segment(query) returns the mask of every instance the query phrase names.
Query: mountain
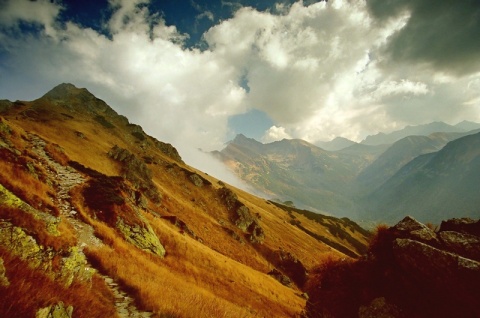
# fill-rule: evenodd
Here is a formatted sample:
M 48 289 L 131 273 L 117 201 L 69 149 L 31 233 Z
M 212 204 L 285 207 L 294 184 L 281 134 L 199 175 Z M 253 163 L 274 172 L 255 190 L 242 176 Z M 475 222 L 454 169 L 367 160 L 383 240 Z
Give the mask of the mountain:
M 327 142 L 323 141 L 319 141 L 315 143 L 315 145 L 325 150 L 331 151 L 335 151 L 343 149 L 356 144 L 358 143 L 342 137 L 337 137 L 332 140 Z
M 368 214 L 363 217 L 374 219 L 381 217 L 386 220 L 398 220 L 407 212 L 422 221 L 435 223 L 447 218 L 458 217 L 459 215 L 476 218 L 480 217 L 480 194 L 478 186 L 478 181 L 480 177 L 480 132 L 472 135 L 465 136 L 450 142 L 439 151 L 418 156 L 404 166 L 375 191 L 366 198 Z
M 221 151 L 213 154 L 229 167 L 242 179 L 253 186 L 258 190 L 282 201 L 293 201 L 297 206 L 323 211 L 339 216 L 355 216 L 356 208 L 349 197 L 349 193 L 352 181 L 362 168 L 375 158 L 369 151 L 333 152 L 327 151 L 302 140 L 285 140 L 265 144 L 239 135 Z
M 460 122 L 454 126 L 456 127 L 463 130 L 468 131 L 480 129 L 480 123 L 473 122 L 464 120 L 465 121 Z
M 365 253 L 370 234 L 348 219 L 339 219 L 281 205 L 251 195 L 185 164 L 174 146 L 157 140 L 146 134 L 140 126 L 133 124 L 87 90 L 68 84 L 61 84 L 36 101 L 0 101 L 0 299 L 0 317 L 299 317 L 305 308 L 308 296 L 304 292 L 311 271 L 326 261 L 354 259 Z M 290 159 L 298 169 L 316 166 L 309 152 L 323 152 L 296 140 L 288 145 L 288 152 L 297 150 L 298 156 Z M 254 154 L 263 147 L 244 139 Z M 274 146 L 280 151 L 283 147 L 281 143 Z
M 363 189 L 364 193 L 371 192 L 375 190 L 391 177 L 401 168 L 412 160 L 421 155 L 438 151 L 450 141 L 454 140 L 467 135 L 475 133 L 474 131 L 463 133 L 435 133 L 428 136 L 408 136 L 396 142 L 392 145 L 384 152 L 372 163 L 358 175 L 356 181 L 360 189 Z
M 463 125 L 457 126 L 452 126 L 442 122 L 433 122 L 428 124 L 415 126 L 407 126 L 403 129 L 386 134 L 384 133 L 379 133 L 375 135 L 366 137 L 361 143 L 363 144 L 370 145 L 391 144 L 403 138 L 414 135 L 427 136 L 433 133 L 438 132 L 463 132 L 468 131 L 460 126 Z M 474 129 L 480 128 L 478 127 Z

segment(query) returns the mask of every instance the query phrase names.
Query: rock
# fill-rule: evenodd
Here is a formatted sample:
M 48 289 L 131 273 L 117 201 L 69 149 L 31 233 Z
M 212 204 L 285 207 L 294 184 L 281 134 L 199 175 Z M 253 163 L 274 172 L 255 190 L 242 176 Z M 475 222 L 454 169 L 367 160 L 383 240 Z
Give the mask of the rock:
M 220 197 L 225 204 L 227 208 L 229 211 L 234 209 L 235 208 L 238 203 L 239 205 L 238 197 L 234 192 L 226 187 L 221 187 L 218 191 Z
M 202 187 L 203 185 L 203 181 L 201 177 L 197 174 L 194 173 L 189 176 L 190 181 L 196 186 L 198 187 Z
M 190 229 L 187 224 L 176 216 L 162 216 L 162 218 L 167 220 L 172 224 L 179 228 L 182 232 L 186 233 L 190 236 L 195 239 L 197 239 L 197 237 L 193 230 Z
M 395 305 L 389 304 L 384 297 L 375 298 L 368 306 L 360 306 L 358 316 L 360 318 L 394 318 L 401 317 L 400 313 L 398 309 Z
M 249 227 L 248 230 L 249 233 L 248 238 L 252 243 L 261 243 L 263 242 L 265 238 L 265 234 L 263 228 L 262 229 L 256 220 L 254 220 Z
M 242 205 L 236 210 L 235 221 L 235 225 L 240 229 L 244 231 L 247 231 L 254 221 L 254 219 L 250 213 L 249 208 L 244 205 Z
M 480 220 L 475 221 L 469 218 L 461 218 L 459 219 L 452 219 L 442 222 L 440 228 L 439 232 L 448 231 L 453 231 L 468 234 L 474 235 L 480 237 Z
M 124 149 L 115 145 L 108 153 L 109 157 L 122 163 L 122 176 L 133 184 L 135 188 L 142 192 L 155 203 L 160 203 L 161 197 L 159 192 L 152 180 L 152 173 L 144 161 L 139 159 L 132 153 L 126 149 Z
M 161 243 L 151 227 L 147 223 L 144 227 L 137 225 L 132 225 L 126 224 L 120 217 L 115 225 L 123 235 L 128 242 L 136 246 L 141 249 L 151 253 L 159 256 L 163 258 L 166 252 L 165 249 Z
M 399 237 L 412 239 L 418 241 L 423 242 L 427 244 L 438 246 L 439 245 L 439 241 L 434 232 L 426 226 L 413 218 L 408 216 L 401 221 L 392 228 L 392 230 L 397 231 Z
M 304 285 L 307 279 L 308 274 L 306 269 L 302 262 L 295 256 L 289 252 L 282 250 L 278 250 L 275 254 L 273 261 L 276 267 L 286 274 L 300 287 Z
M 71 318 L 73 313 L 73 306 L 67 306 L 66 308 L 63 302 L 59 302 L 59 303 L 40 309 L 36 312 L 35 318 Z
M 274 268 L 267 274 L 273 277 L 277 280 L 282 284 L 288 287 L 292 287 L 292 283 L 289 277 L 283 274 L 278 270 L 275 268 Z
M 4 263 L 2 258 L 0 258 L 0 286 L 8 287 L 10 284 L 10 283 L 7 276 L 6 275 L 6 270 L 4 266 Z
M 468 234 L 461 233 L 452 231 L 444 231 L 439 233 L 440 239 L 445 249 L 448 251 L 473 260 L 480 261 L 480 237 Z
M 432 284 L 439 288 L 447 288 L 446 293 L 451 293 L 451 287 L 464 288 L 476 288 L 480 283 L 480 262 L 468 259 L 436 248 L 423 243 L 407 239 L 396 239 L 393 244 L 393 251 L 395 258 L 402 269 L 421 282 Z

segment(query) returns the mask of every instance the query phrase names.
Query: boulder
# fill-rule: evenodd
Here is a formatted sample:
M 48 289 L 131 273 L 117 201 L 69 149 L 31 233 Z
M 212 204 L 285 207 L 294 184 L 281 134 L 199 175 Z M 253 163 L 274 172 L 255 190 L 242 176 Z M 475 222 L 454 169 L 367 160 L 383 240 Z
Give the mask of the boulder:
M 444 251 L 420 242 L 415 241 L 408 239 L 396 239 L 393 244 L 393 250 L 395 258 L 402 269 L 421 283 L 433 284 L 437 288 L 446 288 L 445 293 L 451 293 L 450 288 L 476 288 L 480 283 L 480 262 L 468 259 L 449 252 Z
M 480 237 L 468 234 L 461 233 L 452 231 L 445 231 L 438 233 L 445 250 L 473 260 L 480 261 Z
M 439 241 L 436 235 L 433 231 L 423 224 L 419 222 L 410 216 L 406 216 L 406 217 L 392 228 L 392 230 L 397 232 L 398 237 L 406 238 L 414 240 L 425 243 L 430 245 L 439 246 Z
M 190 181 L 196 186 L 198 187 L 202 187 L 203 185 L 203 181 L 201 177 L 197 174 L 194 173 L 189 176 Z
M 123 235 L 128 242 L 143 250 L 159 256 L 163 258 L 166 252 L 165 249 L 161 243 L 151 227 L 147 223 L 144 227 L 137 224 L 133 225 L 128 224 L 123 221 L 123 219 L 119 218 L 116 225 L 117 228 Z
M 456 219 L 451 219 L 446 221 L 442 221 L 439 232 L 448 231 L 452 231 L 469 234 L 474 235 L 480 237 L 480 220 L 475 221 L 469 218 L 458 218 Z

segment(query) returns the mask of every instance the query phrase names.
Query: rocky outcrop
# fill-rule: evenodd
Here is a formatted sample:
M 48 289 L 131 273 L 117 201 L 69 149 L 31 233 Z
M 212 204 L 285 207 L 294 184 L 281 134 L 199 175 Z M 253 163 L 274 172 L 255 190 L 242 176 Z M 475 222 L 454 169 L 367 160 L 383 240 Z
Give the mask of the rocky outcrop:
M 138 159 L 135 155 L 126 149 L 116 146 L 114 146 L 108 153 L 109 157 L 121 163 L 122 165 L 121 173 L 124 178 L 131 182 L 134 187 L 139 190 L 154 203 L 160 203 L 161 200 L 161 196 L 152 180 L 152 173 L 143 160 Z
M 394 226 L 384 232 L 383 237 L 384 251 L 383 255 L 376 255 L 394 276 L 398 277 L 404 288 L 408 286 L 418 286 L 416 290 L 408 290 L 404 292 L 414 294 L 422 290 L 428 290 L 439 299 L 448 299 L 448 302 L 440 303 L 441 311 L 447 316 L 457 315 L 464 316 L 463 311 L 469 312 L 468 316 L 480 316 L 480 310 L 476 301 L 480 296 L 480 237 L 474 235 L 478 222 L 472 220 L 460 219 L 443 222 L 439 231 L 435 232 L 411 217 L 407 217 Z M 387 259 L 390 254 L 393 259 Z M 387 250 L 391 249 L 391 253 Z
M 155 147 L 163 153 L 175 161 L 180 163 L 184 163 L 176 148 L 170 144 L 159 141 L 153 138 L 152 139 Z
M 226 206 L 228 211 L 230 212 L 231 220 L 238 228 L 247 233 L 247 237 L 250 242 L 255 243 L 262 243 L 265 238 L 265 234 L 259 223 L 259 218 L 253 215 L 248 207 L 238 200 L 238 196 L 231 190 L 224 186 L 218 190 L 219 196 Z
M 26 233 L 24 229 L 13 225 L 6 221 L 0 221 L 0 245 L 7 247 L 10 252 L 24 260 L 28 260 L 30 265 L 34 268 L 40 269 L 63 282 L 66 286 L 70 286 L 75 279 L 86 281 L 90 280 L 94 272 L 88 267 L 85 255 L 75 246 L 60 254 L 56 252 L 51 248 L 47 248 L 38 244 L 34 238 Z M 58 256 L 61 256 L 60 268 L 55 269 L 52 263 L 53 259 Z
M 194 232 L 194 231 L 189 228 L 187 224 L 176 216 L 162 216 L 162 219 L 166 219 L 167 220 L 172 224 L 176 226 L 182 232 L 180 233 L 185 233 L 195 239 L 198 239 L 197 235 Z
M 292 282 L 289 277 L 285 275 L 281 272 L 278 270 L 274 268 L 267 274 L 273 277 L 282 284 L 288 287 L 290 287 L 292 286 Z
M 159 256 L 164 257 L 166 252 L 165 249 L 161 243 L 151 227 L 147 223 L 143 226 L 137 225 L 130 225 L 126 223 L 120 218 L 119 218 L 116 225 L 117 229 L 121 232 L 127 241 L 132 244 L 143 250 Z
M 315 283 L 308 282 L 307 286 L 310 297 L 307 308 L 310 317 L 344 317 L 416 317 L 420 318 L 435 317 L 480 317 L 480 307 L 477 302 L 480 297 L 480 263 L 478 259 L 478 251 L 480 247 L 480 237 L 476 236 L 475 228 L 478 221 L 463 219 L 445 221 L 437 232 L 408 216 L 392 227 L 379 227 L 370 245 L 367 256 L 354 262 L 340 261 L 326 264 L 313 273 Z
M 38 310 L 35 315 L 35 318 L 71 318 L 73 313 L 73 307 L 71 306 L 66 306 L 63 302 L 59 302 L 59 303 L 52 305 L 48 306 Z
M 279 250 L 274 253 L 274 258 L 272 261 L 276 266 L 279 269 L 289 277 L 300 287 L 304 285 L 307 279 L 308 274 L 306 268 L 300 260 L 295 256 L 289 252 L 283 250 Z

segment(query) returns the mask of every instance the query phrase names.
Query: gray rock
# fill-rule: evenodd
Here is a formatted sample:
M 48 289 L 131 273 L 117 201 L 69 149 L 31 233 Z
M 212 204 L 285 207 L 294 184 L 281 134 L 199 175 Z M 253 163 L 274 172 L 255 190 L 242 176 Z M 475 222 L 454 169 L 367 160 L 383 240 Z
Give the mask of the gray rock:
M 476 288 L 480 282 L 480 263 L 433 247 L 426 244 L 408 239 L 395 239 L 393 246 L 393 253 L 399 265 L 408 273 L 421 282 L 433 284 L 438 288 L 451 288 L 455 286 L 459 288 Z
M 439 233 L 440 240 L 443 244 L 444 248 L 448 251 L 473 260 L 480 261 L 480 238 L 476 236 L 452 231 L 444 231 Z
M 198 187 L 202 187 L 203 185 L 203 181 L 201 177 L 197 174 L 191 174 L 189 177 L 189 178 L 194 185 Z
M 440 228 L 439 232 L 446 231 L 452 231 L 464 233 L 474 235 L 480 237 L 480 220 L 473 220 L 469 218 L 458 218 L 456 219 L 451 219 L 442 222 Z
M 401 221 L 392 228 L 395 231 L 399 232 L 400 236 L 404 238 L 412 239 L 418 241 L 431 245 L 437 246 L 439 245 L 439 241 L 435 233 L 430 229 L 428 227 L 409 216 L 407 216 Z

